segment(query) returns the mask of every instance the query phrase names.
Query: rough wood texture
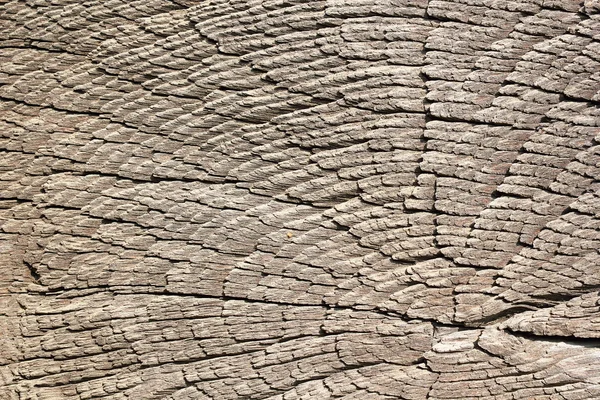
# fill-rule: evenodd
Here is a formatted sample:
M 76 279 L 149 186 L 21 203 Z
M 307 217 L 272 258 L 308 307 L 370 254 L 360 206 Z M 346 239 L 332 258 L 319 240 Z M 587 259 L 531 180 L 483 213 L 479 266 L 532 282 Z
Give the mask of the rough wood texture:
M 304 399 L 557 400 L 600 399 L 600 5 L 597 0 L 132 0 L 0 0 L 0 400 L 153 399 Z

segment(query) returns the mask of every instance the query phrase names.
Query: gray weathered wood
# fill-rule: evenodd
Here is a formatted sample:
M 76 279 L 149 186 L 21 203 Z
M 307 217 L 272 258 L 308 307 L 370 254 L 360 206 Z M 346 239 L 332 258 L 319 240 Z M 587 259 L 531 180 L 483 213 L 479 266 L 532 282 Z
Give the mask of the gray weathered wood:
M 0 400 L 154 399 L 310 399 L 600 400 L 600 2 L 572 0 L 143 0 L 1 0 L 0 13 Z

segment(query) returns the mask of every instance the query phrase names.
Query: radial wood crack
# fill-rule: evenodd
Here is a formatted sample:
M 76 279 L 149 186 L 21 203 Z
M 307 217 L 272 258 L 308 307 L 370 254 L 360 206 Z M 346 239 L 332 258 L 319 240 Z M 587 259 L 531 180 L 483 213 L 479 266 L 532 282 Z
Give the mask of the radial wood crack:
M 109 0 L 0 0 L 0 353 L 0 400 L 360 399 L 369 400 L 593 400 L 600 398 L 600 4 L 597 0 Z

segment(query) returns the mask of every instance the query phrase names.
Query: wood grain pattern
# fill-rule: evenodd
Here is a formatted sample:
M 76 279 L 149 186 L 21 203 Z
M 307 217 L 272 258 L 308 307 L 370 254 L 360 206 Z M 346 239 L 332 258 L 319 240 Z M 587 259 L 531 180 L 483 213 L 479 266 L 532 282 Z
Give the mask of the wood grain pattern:
M 266 399 L 551 400 L 600 399 L 600 5 L 597 0 L 107 0 L 0 0 L 0 400 Z

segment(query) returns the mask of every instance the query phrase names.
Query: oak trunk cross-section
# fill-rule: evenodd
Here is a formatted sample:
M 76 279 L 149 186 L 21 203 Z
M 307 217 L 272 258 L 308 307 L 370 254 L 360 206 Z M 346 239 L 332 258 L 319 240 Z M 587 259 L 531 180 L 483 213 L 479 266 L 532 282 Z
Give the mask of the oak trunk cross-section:
M 600 1 L 587 0 L 0 0 L 0 400 L 236 400 L 330 400 L 600 400 Z

